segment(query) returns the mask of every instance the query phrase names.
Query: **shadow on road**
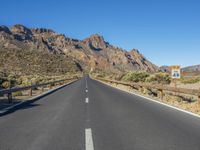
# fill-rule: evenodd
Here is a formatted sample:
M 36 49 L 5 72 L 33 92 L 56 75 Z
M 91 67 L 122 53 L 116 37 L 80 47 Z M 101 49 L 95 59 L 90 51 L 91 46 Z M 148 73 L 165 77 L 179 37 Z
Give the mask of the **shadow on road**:
M 19 100 L 15 99 L 12 104 L 8 104 L 8 102 L 4 103 L 6 102 L 2 103 L 0 101 L 0 117 L 7 115 L 21 109 L 28 109 L 39 106 L 39 104 L 34 104 L 34 103 L 42 98 L 47 96 L 67 86 L 72 84 L 77 81 L 78 80 L 74 81 L 66 85 L 50 91 L 34 98 L 31 100 L 24 101 L 22 104 L 21 101 L 18 99 Z M 17 105 L 18 104 L 20 105 Z M 7 111 L 4 111 L 5 110 Z

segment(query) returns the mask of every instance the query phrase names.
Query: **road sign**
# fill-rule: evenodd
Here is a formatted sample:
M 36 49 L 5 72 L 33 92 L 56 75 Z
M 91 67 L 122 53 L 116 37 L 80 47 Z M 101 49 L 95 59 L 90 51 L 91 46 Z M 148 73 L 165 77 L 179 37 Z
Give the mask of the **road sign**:
M 181 77 L 181 67 L 179 66 L 173 66 L 169 67 L 171 68 L 171 75 L 172 79 L 180 79 Z

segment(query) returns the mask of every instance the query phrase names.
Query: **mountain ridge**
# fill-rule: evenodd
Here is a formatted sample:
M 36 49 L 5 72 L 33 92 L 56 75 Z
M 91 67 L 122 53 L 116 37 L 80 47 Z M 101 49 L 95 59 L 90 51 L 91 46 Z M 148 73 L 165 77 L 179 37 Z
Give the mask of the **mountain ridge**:
M 182 68 L 182 71 L 187 72 L 200 72 L 200 64 L 198 65 L 189 66 Z
M 128 51 L 122 49 L 114 46 L 110 44 L 104 40 L 103 36 L 98 34 L 94 34 L 89 37 L 82 40 L 67 37 L 63 34 L 56 33 L 56 32 L 50 29 L 40 28 L 28 28 L 22 25 L 18 24 L 9 28 L 6 26 L 0 26 L 0 48 L 9 49 L 34 50 L 46 51 L 52 54 L 64 55 L 65 56 L 72 61 L 74 61 L 80 65 L 83 70 L 91 70 L 111 72 L 115 72 L 140 71 L 140 70 L 150 72 L 156 72 L 158 69 L 158 67 L 145 58 L 139 51 L 135 49 Z

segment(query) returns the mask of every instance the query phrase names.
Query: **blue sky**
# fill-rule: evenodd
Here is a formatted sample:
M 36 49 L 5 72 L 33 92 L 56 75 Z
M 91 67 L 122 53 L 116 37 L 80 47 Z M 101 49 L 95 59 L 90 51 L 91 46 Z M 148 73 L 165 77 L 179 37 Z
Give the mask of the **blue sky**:
M 62 0 L 1 0 L 0 19 L 0 24 L 3 25 L 11 26 L 15 24 L 23 24 L 28 27 L 41 27 L 50 28 L 60 33 L 63 33 L 67 36 L 80 39 L 84 39 L 92 34 L 98 33 L 104 36 L 105 40 L 114 45 L 130 50 L 134 48 L 138 49 L 151 61 L 157 65 L 170 65 L 179 64 L 182 66 L 186 66 L 200 64 L 200 0 L 78 0 L 74 1 Z

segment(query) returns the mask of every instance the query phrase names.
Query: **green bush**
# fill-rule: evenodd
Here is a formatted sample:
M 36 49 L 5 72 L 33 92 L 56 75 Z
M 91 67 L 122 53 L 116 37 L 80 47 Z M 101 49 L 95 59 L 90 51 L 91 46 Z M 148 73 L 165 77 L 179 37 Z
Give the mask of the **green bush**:
M 150 75 L 147 79 L 146 77 L 146 82 L 151 82 L 161 84 L 169 84 L 171 82 L 170 75 L 166 73 L 158 73 Z
M 2 83 L 2 87 L 6 89 L 10 88 L 10 82 L 8 81 L 6 81 Z
M 17 77 L 15 75 L 11 74 L 7 77 L 8 79 L 9 80 L 15 81 Z
M 149 75 L 147 72 L 130 72 L 126 74 L 122 77 L 123 82 L 124 81 L 128 81 L 139 82 L 145 82 L 146 78 L 150 76 Z

